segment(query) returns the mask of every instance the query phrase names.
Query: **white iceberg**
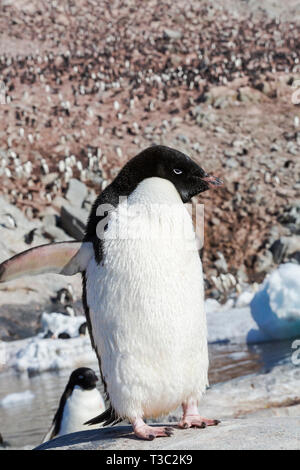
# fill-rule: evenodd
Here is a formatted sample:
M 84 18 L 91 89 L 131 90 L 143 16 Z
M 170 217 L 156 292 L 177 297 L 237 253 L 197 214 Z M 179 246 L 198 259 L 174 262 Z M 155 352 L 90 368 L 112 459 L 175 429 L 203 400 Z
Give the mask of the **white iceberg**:
M 288 263 L 282 265 L 268 276 L 263 283 L 260 290 L 256 293 L 251 303 L 251 314 L 258 326 L 261 334 L 268 340 L 275 340 L 300 337 L 300 266 L 292 263 Z M 253 340 L 258 330 L 249 332 L 248 338 Z

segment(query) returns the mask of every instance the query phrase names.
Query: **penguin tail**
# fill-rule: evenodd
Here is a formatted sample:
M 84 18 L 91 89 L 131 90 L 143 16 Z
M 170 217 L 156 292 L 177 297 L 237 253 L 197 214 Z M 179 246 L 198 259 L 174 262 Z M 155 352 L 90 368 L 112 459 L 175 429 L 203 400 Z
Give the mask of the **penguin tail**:
M 110 406 L 109 408 L 99 415 L 95 417 L 84 423 L 86 425 L 91 425 L 100 424 L 100 423 L 104 426 L 115 425 L 121 422 L 122 418 L 119 417 L 114 409 Z

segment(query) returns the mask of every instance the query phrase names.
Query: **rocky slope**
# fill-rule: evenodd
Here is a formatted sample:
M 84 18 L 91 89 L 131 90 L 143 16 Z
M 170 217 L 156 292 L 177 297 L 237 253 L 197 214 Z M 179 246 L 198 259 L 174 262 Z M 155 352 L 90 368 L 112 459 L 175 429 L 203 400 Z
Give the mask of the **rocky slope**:
M 1 4 L 1 44 L 0 71 L 3 120 L 0 125 L 0 180 L 3 193 L 32 219 L 37 220 L 48 214 L 59 213 L 62 203 L 61 199 L 72 176 L 80 179 L 98 192 L 110 181 L 126 160 L 148 145 L 162 143 L 181 149 L 200 162 L 204 167 L 225 179 L 225 189 L 200 197 L 206 208 L 204 260 L 208 277 L 208 287 L 214 287 L 210 278 L 228 270 L 240 279 L 261 280 L 279 258 L 299 257 L 300 165 L 299 157 L 300 133 L 298 95 L 300 73 L 299 54 L 299 9 L 296 1 L 283 8 L 279 2 L 252 2 L 224 1 L 216 6 L 215 2 L 149 1 L 141 5 L 133 0 L 106 3 L 82 0 L 71 5 L 68 1 L 46 3 L 7 0 Z M 218 265 L 220 257 L 227 262 Z

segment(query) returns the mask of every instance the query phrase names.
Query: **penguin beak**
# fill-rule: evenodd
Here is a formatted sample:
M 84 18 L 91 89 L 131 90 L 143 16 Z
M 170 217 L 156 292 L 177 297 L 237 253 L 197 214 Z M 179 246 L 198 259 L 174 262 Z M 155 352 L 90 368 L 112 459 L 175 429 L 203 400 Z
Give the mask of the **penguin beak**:
M 223 185 L 223 181 L 219 178 L 211 175 L 207 175 L 207 176 L 201 178 L 202 180 L 203 181 L 207 183 L 209 187 L 217 186 L 221 186 Z

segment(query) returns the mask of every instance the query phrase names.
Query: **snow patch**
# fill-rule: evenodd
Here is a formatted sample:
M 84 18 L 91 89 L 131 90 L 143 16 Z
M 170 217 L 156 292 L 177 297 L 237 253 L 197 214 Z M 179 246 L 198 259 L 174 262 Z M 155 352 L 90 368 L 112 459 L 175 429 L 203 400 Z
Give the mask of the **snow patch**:
M 6 396 L 0 401 L 0 406 L 5 407 L 7 407 L 22 404 L 22 403 L 33 399 L 35 395 L 29 390 L 26 391 L 17 393 L 13 393 Z
M 8 365 L 19 372 L 38 373 L 49 370 L 57 370 L 65 368 L 75 368 L 96 361 L 96 356 L 93 350 L 88 336 L 79 336 L 81 337 L 66 339 L 42 339 L 38 337 L 31 338 L 28 340 L 18 341 L 18 347 L 14 350 L 10 350 L 10 357 Z
M 44 331 L 37 336 L 42 337 L 50 330 L 55 338 L 61 333 L 69 333 L 70 337 L 74 337 L 79 336 L 79 328 L 82 324 L 86 322 L 85 316 L 71 316 L 65 315 L 61 313 L 48 313 L 44 312 L 42 315 L 41 320 L 43 330 Z
M 251 302 L 255 294 L 254 290 L 250 291 L 246 290 L 240 294 L 236 300 L 235 305 L 235 307 L 243 307 L 248 306 Z

